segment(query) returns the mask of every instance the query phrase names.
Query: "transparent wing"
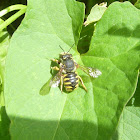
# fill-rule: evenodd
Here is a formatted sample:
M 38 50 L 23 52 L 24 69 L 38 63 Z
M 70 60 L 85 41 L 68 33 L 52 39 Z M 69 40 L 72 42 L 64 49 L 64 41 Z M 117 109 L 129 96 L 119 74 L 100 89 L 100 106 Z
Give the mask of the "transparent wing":
M 51 79 L 50 84 L 51 87 L 58 87 L 60 83 L 60 81 L 61 75 L 59 71 L 55 76 Z
M 81 69 L 85 72 L 85 73 L 94 78 L 96 78 L 102 74 L 103 73 L 99 70 L 95 68 L 82 66 L 80 65 L 77 66 Z

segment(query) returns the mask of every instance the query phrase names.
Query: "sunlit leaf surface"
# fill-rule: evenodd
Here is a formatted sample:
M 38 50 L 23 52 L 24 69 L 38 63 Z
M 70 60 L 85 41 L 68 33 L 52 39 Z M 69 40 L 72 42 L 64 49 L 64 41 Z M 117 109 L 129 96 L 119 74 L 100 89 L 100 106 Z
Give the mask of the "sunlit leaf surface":
M 63 140 L 75 139 L 82 140 L 97 140 L 110 139 L 116 128 L 123 108 L 129 99 L 133 94 L 137 83 L 138 69 L 140 66 L 140 27 L 140 11 L 128 2 L 122 3 L 117 2 L 110 5 L 99 22 L 97 23 L 90 47 L 89 52 L 80 57 L 75 47 L 69 52 L 73 54 L 75 62 L 98 69 L 103 73 L 100 77 L 96 79 L 89 78 L 84 72 L 78 70 L 79 75 L 83 78 L 85 84 L 88 90 L 88 94 L 81 86 L 70 94 L 62 93 L 59 88 L 51 88 L 49 93 L 43 96 L 39 93 L 44 84 L 53 76 L 50 72 L 51 61 L 48 59 L 57 58 L 62 51 L 59 47 L 60 44 L 66 51 L 75 43 L 77 45 L 84 18 L 84 4 L 71 0 L 35 0 L 37 1 L 31 0 L 28 3 L 28 9 L 25 18 L 18 29 L 14 34 L 11 40 L 10 47 L 8 54 L 6 66 L 5 88 L 6 106 L 7 112 L 12 122 L 10 128 L 10 132 L 13 139 L 26 140 L 24 139 L 37 140 Z

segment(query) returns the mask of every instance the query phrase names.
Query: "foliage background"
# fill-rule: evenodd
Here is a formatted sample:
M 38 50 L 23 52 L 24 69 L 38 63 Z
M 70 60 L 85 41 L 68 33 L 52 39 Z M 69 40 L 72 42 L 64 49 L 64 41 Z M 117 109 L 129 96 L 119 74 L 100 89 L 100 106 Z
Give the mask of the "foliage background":
M 123 120 L 122 118 L 121 120 L 118 129 L 114 135 L 115 136 L 111 139 L 116 139 L 125 140 L 123 139 L 129 140 L 133 139 L 138 140 L 140 132 L 140 129 L 137 123 L 140 123 L 140 108 L 139 110 L 140 104 L 140 94 L 139 96 L 140 90 L 140 85 L 139 82 L 135 93 L 131 100 L 128 103 L 122 115 Z M 93 30 L 89 30 L 92 28 L 94 28 L 94 25 L 92 24 L 90 25 L 82 28 L 81 37 L 85 34 L 89 34 L 88 35 L 87 37 L 82 39 L 78 42 L 78 51 L 82 54 L 88 51 L 88 49 L 89 43 L 93 34 Z M 10 139 L 9 130 L 10 121 L 6 113 L 4 105 L 2 105 L 1 109 L 1 113 L 0 134 L 3 140 L 4 139 Z M 22 20 L 24 16 L 23 16 L 19 18 L 19 19 L 12 23 L 12 25 L 7 28 L 7 30 L 9 34 L 9 36 L 13 34 Z M 1 6 L 0 4 L 0 9 L 3 9 L 10 5 L 20 3 L 24 4 L 28 3 L 24 0 L 20 1 L 15 0 L 13 1 L 8 0 L 6 1 L 2 1 Z M 97 3 L 99 3 L 103 1 L 99 1 L 93 0 L 95 1 L 89 0 L 85 1 L 81 1 L 84 2 L 86 5 L 86 16 L 89 14 L 92 7 L 94 5 Z M 3 19 L 6 19 L 11 16 L 14 12 L 11 13 L 3 17 Z M 108 3 L 108 5 L 115 1 L 110 0 L 112 1 L 107 1 Z M 134 1 L 130 1 L 131 3 L 135 4 L 136 1 L 132 0 Z M 26 123 L 26 119 L 25 121 L 24 119 L 22 123 Z M 90 125 L 91 124 L 85 123 L 87 126 Z M 74 122 L 78 125 L 80 123 L 76 122 Z M 18 125 L 20 126 L 21 121 Z M 66 122 L 64 122 L 64 126 Z M 14 129 L 13 132 L 14 134 Z M 41 128 L 41 125 L 40 126 Z

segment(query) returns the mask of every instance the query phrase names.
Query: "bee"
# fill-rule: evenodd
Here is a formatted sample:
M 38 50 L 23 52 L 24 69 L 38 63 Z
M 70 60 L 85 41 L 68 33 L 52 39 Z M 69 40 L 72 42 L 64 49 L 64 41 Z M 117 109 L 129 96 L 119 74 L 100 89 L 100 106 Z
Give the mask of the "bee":
M 96 78 L 100 75 L 102 74 L 101 71 L 95 68 L 82 66 L 76 63 L 73 59 L 72 53 L 71 55 L 69 52 L 70 50 L 73 46 L 70 48 L 68 52 L 65 52 L 61 46 L 59 44 L 59 46 L 63 51 L 63 52 L 59 54 L 59 59 L 51 59 L 52 61 L 57 63 L 58 65 L 59 63 L 59 67 L 55 66 L 50 68 L 53 70 L 57 70 L 59 72 L 51 79 L 50 84 L 51 87 L 58 87 L 60 84 L 60 89 L 62 93 L 63 89 L 64 86 L 67 92 L 70 92 L 76 89 L 79 85 L 79 81 L 80 81 L 82 85 L 86 92 L 87 92 L 87 88 L 86 88 L 82 79 L 78 74 L 76 71 L 79 68 L 85 72 L 85 73 L 94 78 Z

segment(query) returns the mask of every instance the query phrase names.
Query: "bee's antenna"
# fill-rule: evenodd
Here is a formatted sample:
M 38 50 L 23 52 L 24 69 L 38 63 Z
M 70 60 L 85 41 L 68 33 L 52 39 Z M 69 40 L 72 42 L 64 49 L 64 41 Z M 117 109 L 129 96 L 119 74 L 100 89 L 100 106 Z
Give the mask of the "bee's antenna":
M 75 43 L 70 47 L 70 48 L 67 53 L 69 52 L 74 45 Z
M 63 51 L 65 53 L 64 49 L 59 45 L 59 46 Z

